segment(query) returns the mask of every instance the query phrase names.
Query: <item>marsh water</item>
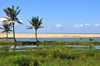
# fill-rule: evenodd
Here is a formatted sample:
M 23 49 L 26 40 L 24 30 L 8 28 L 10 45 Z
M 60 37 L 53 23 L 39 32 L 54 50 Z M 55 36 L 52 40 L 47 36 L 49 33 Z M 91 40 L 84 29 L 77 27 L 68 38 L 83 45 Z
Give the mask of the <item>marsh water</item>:
M 71 48 L 69 49 L 76 50 L 74 49 L 79 50 L 90 50 L 89 46 L 79 45 L 40 45 L 37 47 L 58 47 L 56 46 L 65 47 L 73 47 Z M 26 48 L 33 48 L 38 46 L 36 45 L 19 45 L 15 47 L 17 48 L 15 49 Z M 100 49 L 100 46 L 91 46 L 94 48 L 91 48 L 91 50 L 96 49 Z M 6 45 L 10 47 L 10 49 L 14 48 L 14 45 Z M 16 51 L 26 51 L 26 49 L 22 49 L 20 50 L 15 50 Z M 0 49 L 2 46 L 4 45 L 0 45 Z M 37 49 L 31 49 L 34 50 L 39 50 Z M 13 51 L 13 50 L 9 50 L 9 51 Z M 0 51 L 4 51 L 2 50 L 0 50 Z M 47 50 L 49 49 L 44 49 Z M 75 47 L 77 48 L 74 48 Z
M 39 41 L 89 41 L 90 38 L 43 38 L 38 38 Z M 36 41 L 36 39 L 34 38 L 16 38 L 17 41 Z M 0 39 L 0 41 L 13 41 L 13 39 Z M 100 41 L 100 38 L 91 38 L 92 39 L 94 40 L 92 41 Z
M 89 38 L 38 38 L 39 41 L 89 41 Z M 89 50 L 89 46 L 79 45 L 60 45 L 58 46 L 67 47 L 77 47 L 75 48 L 70 48 L 72 49 L 76 49 L 81 50 L 79 49 L 84 50 Z M 36 41 L 36 39 L 34 38 L 16 38 L 17 41 Z M 18 45 L 20 46 L 16 46 L 16 48 L 25 48 L 36 47 L 38 46 L 36 45 Z M 57 45 L 39 45 L 38 47 L 55 47 L 59 45 Z M 0 41 L 13 41 L 13 39 L 0 39 Z M 100 49 L 100 46 L 91 46 L 94 47 L 90 49 Z M 90 38 L 94 40 L 92 41 L 100 41 L 100 38 Z M 14 48 L 14 45 L 7 45 L 11 47 L 9 48 Z M 16 51 L 26 51 L 24 50 L 15 50 Z M 3 45 L 0 45 L 1 48 Z M 9 50 L 9 51 L 13 51 L 13 50 Z M 84 48 L 79 48 L 82 47 Z M 31 49 L 34 50 L 36 49 Z

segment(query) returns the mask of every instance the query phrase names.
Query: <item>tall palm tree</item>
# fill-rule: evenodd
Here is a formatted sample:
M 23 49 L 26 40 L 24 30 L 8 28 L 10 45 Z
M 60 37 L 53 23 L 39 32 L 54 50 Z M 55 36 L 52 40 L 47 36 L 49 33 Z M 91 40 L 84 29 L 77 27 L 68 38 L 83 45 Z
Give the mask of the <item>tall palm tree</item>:
M 2 33 L 6 32 L 7 40 L 8 38 L 8 33 L 11 33 L 8 31 L 13 31 L 9 29 L 11 29 L 8 24 L 4 24 L 3 27 L 5 28 L 0 27 L 0 29 L 3 29 Z
M 13 26 L 13 35 L 14 41 L 16 41 L 15 37 L 15 33 L 14 26 L 15 22 L 22 24 L 22 21 L 21 23 L 17 17 L 17 16 L 20 12 L 20 11 L 19 9 L 18 11 L 19 7 L 18 5 L 16 9 L 14 8 L 14 4 L 11 9 L 9 6 L 7 9 L 3 9 L 6 14 L 8 17 L 2 17 L 8 19 L 6 20 L 5 20 L 3 24 L 10 22 L 9 25 L 9 26 Z
M 26 29 L 33 29 L 34 27 L 35 31 L 36 41 L 39 42 L 37 38 L 37 29 L 42 28 L 45 26 L 41 26 L 42 22 L 41 23 L 42 19 L 39 20 L 39 17 L 37 16 L 34 17 L 32 17 L 31 21 L 28 20 L 32 26 L 27 26 L 28 28 Z

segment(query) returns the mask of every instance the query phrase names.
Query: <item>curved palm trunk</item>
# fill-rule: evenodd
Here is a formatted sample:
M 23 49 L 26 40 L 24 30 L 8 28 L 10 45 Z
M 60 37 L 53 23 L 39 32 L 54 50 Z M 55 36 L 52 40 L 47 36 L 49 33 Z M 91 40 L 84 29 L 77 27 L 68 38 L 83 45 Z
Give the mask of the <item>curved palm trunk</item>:
M 15 42 L 16 42 L 15 35 L 14 26 L 14 22 L 13 25 L 13 37 Z

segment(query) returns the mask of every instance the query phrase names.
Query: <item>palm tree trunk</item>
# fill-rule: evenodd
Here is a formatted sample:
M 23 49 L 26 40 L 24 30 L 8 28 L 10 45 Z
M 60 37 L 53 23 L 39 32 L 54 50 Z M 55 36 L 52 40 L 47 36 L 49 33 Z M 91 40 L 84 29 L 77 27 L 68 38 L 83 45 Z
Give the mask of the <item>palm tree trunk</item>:
M 39 42 L 37 38 L 37 29 L 35 29 L 35 32 L 36 40 L 37 41 L 36 43 L 38 48 L 38 43 L 37 42 Z
M 35 32 L 36 40 L 38 43 L 37 34 L 37 29 L 35 29 Z
M 16 42 L 15 35 L 14 26 L 14 22 L 13 25 L 13 37 L 15 42 Z
M 6 38 L 8 39 L 8 33 L 6 31 L 6 35 L 7 37 Z

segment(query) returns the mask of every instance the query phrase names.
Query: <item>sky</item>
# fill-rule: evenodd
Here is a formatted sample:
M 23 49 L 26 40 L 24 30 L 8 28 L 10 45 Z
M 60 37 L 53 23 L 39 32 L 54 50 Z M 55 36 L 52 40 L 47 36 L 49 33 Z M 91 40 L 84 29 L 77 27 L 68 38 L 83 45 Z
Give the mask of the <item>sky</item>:
M 20 10 L 21 8 L 21 12 L 20 12 L 17 17 L 24 23 L 22 25 L 17 23 L 15 23 L 15 33 L 35 33 L 35 30 L 33 29 L 26 30 L 27 27 L 25 26 L 31 26 L 31 25 L 28 20 L 31 20 L 33 15 L 33 17 L 38 16 L 40 20 L 42 17 L 43 21 L 42 19 L 43 24 L 40 26 L 46 26 L 43 28 L 38 29 L 38 33 L 100 33 L 100 0 L 0 0 L 0 17 L 7 17 L 4 11 L 2 10 L 5 9 L 8 7 L 12 7 L 12 5 L 14 5 L 16 10 L 16 8 L 18 5 Z M 3 19 L 4 18 L 0 18 L 0 24 L 2 23 Z M 0 33 L 2 30 L 3 29 L 0 29 Z M 2 27 L 1 25 L 0 27 Z

